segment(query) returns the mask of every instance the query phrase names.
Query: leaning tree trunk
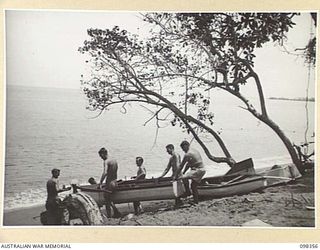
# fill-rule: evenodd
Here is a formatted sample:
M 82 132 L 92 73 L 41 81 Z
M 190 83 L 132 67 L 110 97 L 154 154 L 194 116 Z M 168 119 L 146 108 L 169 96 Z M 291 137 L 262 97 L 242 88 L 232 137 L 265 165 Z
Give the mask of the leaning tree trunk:
M 297 167 L 300 173 L 303 173 L 304 171 L 302 164 L 299 158 L 295 149 L 294 148 L 292 143 L 276 123 L 269 118 L 268 115 L 264 115 L 259 113 L 247 102 L 248 106 L 248 111 L 261 121 L 271 128 L 278 136 L 284 144 L 292 160 L 292 161 Z
M 286 148 L 290 155 L 293 162 L 297 167 L 300 173 L 303 173 L 304 171 L 303 165 L 302 164 L 299 158 L 295 149 L 294 148 L 292 143 L 280 128 L 279 126 L 270 119 L 269 118 L 262 115 L 260 117 L 256 117 L 270 127 L 279 137 L 284 144 Z
M 258 112 L 257 111 L 250 103 L 246 98 L 237 91 L 233 90 L 229 88 L 222 88 L 240 99 L 247 106 L 247 110 L 255 117 L 264 123 L 272 129 L 278 136 L 284 144 L 291 158 L 293 163 L 297 166 L 298 169 L 301 174 L 304 172 L 304 168 L 302 163 L 299 158 L 295 149 L 294 148 L 292 143 L 276 123 L 269 118 L 266 110 L 264 101 L 265 100 L 261 101 L 261 98 L 264 99 L 263 94 L 262 96 L 260 95 L 260 99 L 262 108 L 261 109 L 263 113 L 262 114 Z M 258 81 L 258 85 L 260 85 L 260 81 Z

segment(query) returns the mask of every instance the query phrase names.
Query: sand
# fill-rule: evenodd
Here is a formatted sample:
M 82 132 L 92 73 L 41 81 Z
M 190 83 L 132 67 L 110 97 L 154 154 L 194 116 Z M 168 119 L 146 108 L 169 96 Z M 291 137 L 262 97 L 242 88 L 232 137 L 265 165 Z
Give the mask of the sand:
M 272 187 L 266 189 L 259 193 L 251 193 L 246 195 L 227 197 L 219 199 L 204 200 L 195 206 L 189 204 L 190 198 L 183 200 L 184 204 L 181 208 L 175 209 L 173 201 L 165 201 L 141 202 L 145 212 L 138 216 L 133 215 L 133 208 L 132 204 L 121 204 L 117 206 L 123 215 L 122 219 L 109 219 L 106 223 L 107 225 L 122 226 L 228 226 L 241 226 L 244 224 L 245 227 L 256 226 L 266 227 L 270 226 L 275 227 L 315 227 L 314 192 L 314 176 L 313 172 L 309 172 L 301 178 L 287 185 Z M 44 211 L 44 205 L 31 208 L 5 212 L 3 223 L 6 226 L 41 226 L 39 215 L 41 211 Z
M 3 221 L 3 225 L 6 226 L 41 226 L 39 214 L 43 211 L 45 211 L 45 206 L 43 205 L 41 206 L 36 206 L 28 208 L 12 210 L 13 211 L 4 212 Z

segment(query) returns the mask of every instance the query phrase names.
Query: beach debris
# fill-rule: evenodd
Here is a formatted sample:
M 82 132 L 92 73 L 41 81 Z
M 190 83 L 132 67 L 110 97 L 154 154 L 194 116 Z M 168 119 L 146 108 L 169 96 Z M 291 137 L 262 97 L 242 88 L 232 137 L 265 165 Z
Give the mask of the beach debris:
M 262 221 L 263 220 L 258 219 L 254 219 L 254 220 L 249 221 L 242 224 L 241 226 L 244 227 L 271 227 L 273 226 L 269 224 Z
M 243 202 L 249 203 L 247 202 L 253 202 L 255 200 L 250 199 L 246 197 L 247 198 L 244 198 Z
M 285 197 L 285 207 L 286 207 L 291 204 L 292 204 L 292 207 L 296 207 L 298 206 L 304 208 L 311 208 L 308 210 L 313 210 L 314 208 L 313 201 L 307 197 L 306 197 L 301 194 L 300 195 L 301 199 L 294 197 L 293 193 L 291 191 L 290 196 L 290 198 Z
M 292 205 L 294 208 L 297 204 L 298 206 L 298 203 L 302 204 L 305 203 L 300 200 L 294 197 L 293 193 L 291 192 L 290 191 L 291 197 L 290 195 L 290 199 L 287 199 L 286 197 L 285 202 L 285 206 L 289 206 L 287 205 L 292 204 Z
M 302 200 L 303 198 L 307 205 L 308 204 L 313 204 L 313 202 L 310 198 L 304 197 L 301 193 Z
M 173 208 L 174 210 L 179 209 L 187 208 L 190 207 L 190 204 L 182 204 L 184 205 L 174 206 Z
M 187 203 L 191 206 L 197 206 L 199 204 L 192 202 L 194 201 L 190 201 Z
M 33 220 L 36 220 L 42 216 L 40 215 L 36 216 L 35 217 L 34 215 Z
M 136 225 L 140 225 L 140 226 L 144 224 L 140 223 L 137 219 L 133 220 L 138 224 Z
M 251 215 L 256 216 L 258 215 L 258 212 L 254 211 L 250 213 Z M 250 209 L 247 209 L 247 211 L 250 211 Z
M 309 202 L 309 200 L 308 200 L 301 194 L 302 199 L 308 204 Z
M 126 219 L 130 220 L 131 219 L 134 217 L 134 214 L 130 213 L 126 216 Z
M 139 222 L 136 217 L 133 213 L 129 213 L 129 214 L 119 219 L 118 224 L 119 225 L 141 225 L 143 224 Z
M 167 207 L 165 208 L 159 208 L 158 211 L 159 212 L 169 211 L 173 209 L 171 207 Z
M 292 186 L 297 187 L 307 187 L 307 185 L 299 183 L 297 184 L 292 185 Z
M 246 207 L 247 208 L 243 208 L 238 211 L 242 213 L 246 212 L 250 212 L 251 211 L 252 212 L 250 208 Z M 255 212 L 254 211 L 254 213 L 255 213 Z
M 216 206 L 216 204 L 217 203 L 213 202 L 207 206 L 209 207 L 207 208 L 211 208 L 212 206 Z
M 291 196 L 292 204 L 293 208 L 295 206 L 293 194 L 291 191 Z
M 69 224 L 70 222 L 70 225 L 83 225 L 83 223 L 81 219 L 80 218 L 77 218 L 70 220 Z
M 304 207 L 308 210 L 315 210 L 315 207 L 307 206 Z
M 135 219 L 130 219 L 132 220 L 120 220 L 118 224 L 119 225 L 131 226 L 135 226 L 142 225 L 140 222 Z

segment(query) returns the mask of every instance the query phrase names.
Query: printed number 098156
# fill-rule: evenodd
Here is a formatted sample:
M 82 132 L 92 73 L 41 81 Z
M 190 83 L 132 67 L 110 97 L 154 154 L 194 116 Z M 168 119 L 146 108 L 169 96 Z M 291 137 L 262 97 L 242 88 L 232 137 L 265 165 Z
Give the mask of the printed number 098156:
M 317 249 L 318 248 L 318 244 L 300 244 L 300 248 L 305 249 Z

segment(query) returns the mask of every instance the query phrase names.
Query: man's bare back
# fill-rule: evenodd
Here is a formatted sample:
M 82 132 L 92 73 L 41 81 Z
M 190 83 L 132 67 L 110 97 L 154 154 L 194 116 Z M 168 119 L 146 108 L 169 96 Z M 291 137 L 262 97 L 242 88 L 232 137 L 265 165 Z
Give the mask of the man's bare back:
M 186 153 L 184 157 L 187 163 L 187 167 L 192 169 L 196 169 L 203 168 L 204 166 L 202 158 L 200 154 L 197 150 L 193 149 L 190 148 L 187 153 Z

